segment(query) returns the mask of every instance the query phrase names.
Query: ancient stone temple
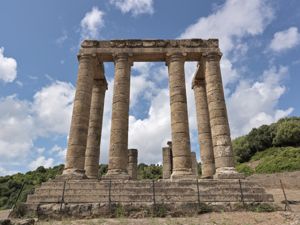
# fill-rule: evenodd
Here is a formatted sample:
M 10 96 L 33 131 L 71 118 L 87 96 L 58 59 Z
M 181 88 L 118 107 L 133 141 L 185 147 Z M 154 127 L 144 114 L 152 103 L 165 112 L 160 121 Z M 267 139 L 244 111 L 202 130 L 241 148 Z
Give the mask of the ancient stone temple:
M 65 170 L 63 175 L 96 178 L 100 154 L 99 143 L 100 145 L 103 112 L 105 91 L 107 87 L 103 66 L 104 62 L 114 62 L 115 72 L 113 93 L 112 116 L 109 155 L 109 169 L 105 179 L 130 179 L 127 171 L 128 163 L 128 126 L 131 66 L 134 62 L 145 61 L 164 61 L 168 67 L 171 116 L 173 171 L 172 169 L 171 179 L 194 178 L 192 170 L 191 153 L 186 94 L 184 63 L 188 61 L 197 61 L 198 65 L 192 85 L 195 95 L 199 136 L 201 151 L 203 177 L 230 178 L 242 178 L 235 170 L 234 166 L 229 127 L 223 90 L 220 66 L 221 53 L 218 46 L 218 40 L 214 39 L 206 40 L 192 39 L 190 40 L 134 40 L 112 41 L 84 41 L 78 55 L 79 63 L 78 79 L 69 139 Z
M 32 194 L 28 196 L 27 203 L 32 209 L 51 203 L 64 205 L 65 207 L 75 204 L 91 205 L 89 212 L 101 215 L 103 208 L 96 204 L 102 204 L 107 208 L 111 209 L 111 204 L 117 203 L 122 205 L 133 204 L 139 205 L 160 204 L 168 204 L 173 207 L 183 204 L 200 204 L 200 202 L 214 204 L 241 202 L 268 202 L 273 201 L 273 197 L 265 193 L 264 189 L 249 181 L 241 180 L 243 176 L 235 171 L 234 160 L 220 68 L 221 55 L 217 39 L 204 40 L 200 39 L 189 39 L 187 40 L 119 40 L 101 41 L 87 40 L 82 43 L 78 58 L 79 63 L 77 83 L 65 167 L 63 175 L 52 181 L 46 182 Z M 168 147 L 163 148 L 163 179 L 153 182 L 149 180 L 137 180 L 137 149 L 128 149 L 128 124 L 130 97 L 130 84 L 131 68 L 134 62 L 165 62 L 168 68 L 171 121 L 171 140 Z M 105 93 L 107 89 L 104 67 L 105 62 L 114 62 L 114 80 L 110 137 L 108 172 L 104 177 L 98 177 L 102 123 Z M 194 61 L 198 63 L 191 86 L 194 91 L 195 99 L 201 160 L 202 164 L 202 178 L 214 178 L 212 179 L 198 179 L 196 156 L 191 150 L 190 142 L 184 64 L 190 61 Z

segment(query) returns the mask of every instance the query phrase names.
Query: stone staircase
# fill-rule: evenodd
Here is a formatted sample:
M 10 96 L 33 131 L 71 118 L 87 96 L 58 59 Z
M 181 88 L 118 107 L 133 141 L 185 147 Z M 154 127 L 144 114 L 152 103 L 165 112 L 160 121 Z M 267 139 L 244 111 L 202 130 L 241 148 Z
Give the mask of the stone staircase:
M 39 205 L 55 203 L 58 204 L 62 203 L 67 204 L 81 204 L 96 203 L 132 205 L 170 204 L 187 203 L 238 203 L 243 201 L 246 203 L 254 203 L 273 202 L 273 196 L 266 193 L 264 189 L 257 184 L 253 182 L 245 180 L 241 180 L 241 186 L 238 180 L 197 180 L 191 180 L 175 181 L 163 180 L 153 181 L 149 180 L 137 181 L 130 180 L 124 181 L 91 180 L 87 179 L 85 180 L 79 180 L 59 181 L 55 180 L 46 182 L 36 189 L 34 194 L 28 196 L 27 203 L 28 207 L 35 211 Z

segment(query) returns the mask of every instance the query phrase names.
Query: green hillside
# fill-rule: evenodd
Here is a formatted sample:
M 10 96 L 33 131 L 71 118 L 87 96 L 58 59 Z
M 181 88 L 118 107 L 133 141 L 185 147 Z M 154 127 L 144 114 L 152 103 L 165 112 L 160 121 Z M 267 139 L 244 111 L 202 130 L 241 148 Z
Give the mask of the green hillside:
M 264 125 L 258 128 L 254 128 L 246 135 L 233 140 L 233 148 L 237 165 L 237 170 L 246 174 L 246 175 L 250 175 L 254 173 L 272 173 L 279 172 L 300 170 L 300 117 L 293 117 L 281 119 L 277 122 L 270 125 Z

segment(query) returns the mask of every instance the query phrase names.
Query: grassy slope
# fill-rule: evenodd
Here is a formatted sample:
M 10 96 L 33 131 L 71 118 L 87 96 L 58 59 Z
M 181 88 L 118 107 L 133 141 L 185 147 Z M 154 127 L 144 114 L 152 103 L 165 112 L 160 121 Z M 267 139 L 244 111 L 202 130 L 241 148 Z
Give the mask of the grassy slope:
M 300 170 L 300 147 L 272 147 L 260 152 L 258 152 L 252 156 L 249 162 L 242 163 L 237 165 L 237 170 L 246 174 L 246 175 L 250 175 L 254 173 L 271 173 L 289 171 L 293 171 Z

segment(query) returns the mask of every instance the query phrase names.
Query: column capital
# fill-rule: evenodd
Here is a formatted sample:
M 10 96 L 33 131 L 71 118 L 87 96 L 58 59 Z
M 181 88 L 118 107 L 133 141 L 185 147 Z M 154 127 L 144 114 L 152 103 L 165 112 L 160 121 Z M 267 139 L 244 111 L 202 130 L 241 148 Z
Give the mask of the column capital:
M 192 84 L 192 88 L 193 90 L 195 86 L 201 86 L 205 85 L 205 79 L 193 79 Z
M 187 54 L 185 53 L 177 52 L 173 52 L 175 53 L 167 53 L 166 56 L 166 64 L 167 66 L 170 62 L 179 61 L 184 62 L 185 60 L 185 58 Z
M 126 53 L 116 53 L 112 55 L 114 56 L 113 57 L 114 63 L 122 61 L 127 61 L 131 67 L 133 65 L 132 54 Z
M 222 57 L 222 53 L 219 51 L 210 51 L 206 52 L 202 54 L 203 58 L 209 61 L 220 61 L 221 57 Z
M 93 58 L 96 58 L 96 54 L 87 54 L 81 53 L 77 55 L 77 58 L 80 63 L 80 60 L 84 60 L 85 59 L 89 60 Z

